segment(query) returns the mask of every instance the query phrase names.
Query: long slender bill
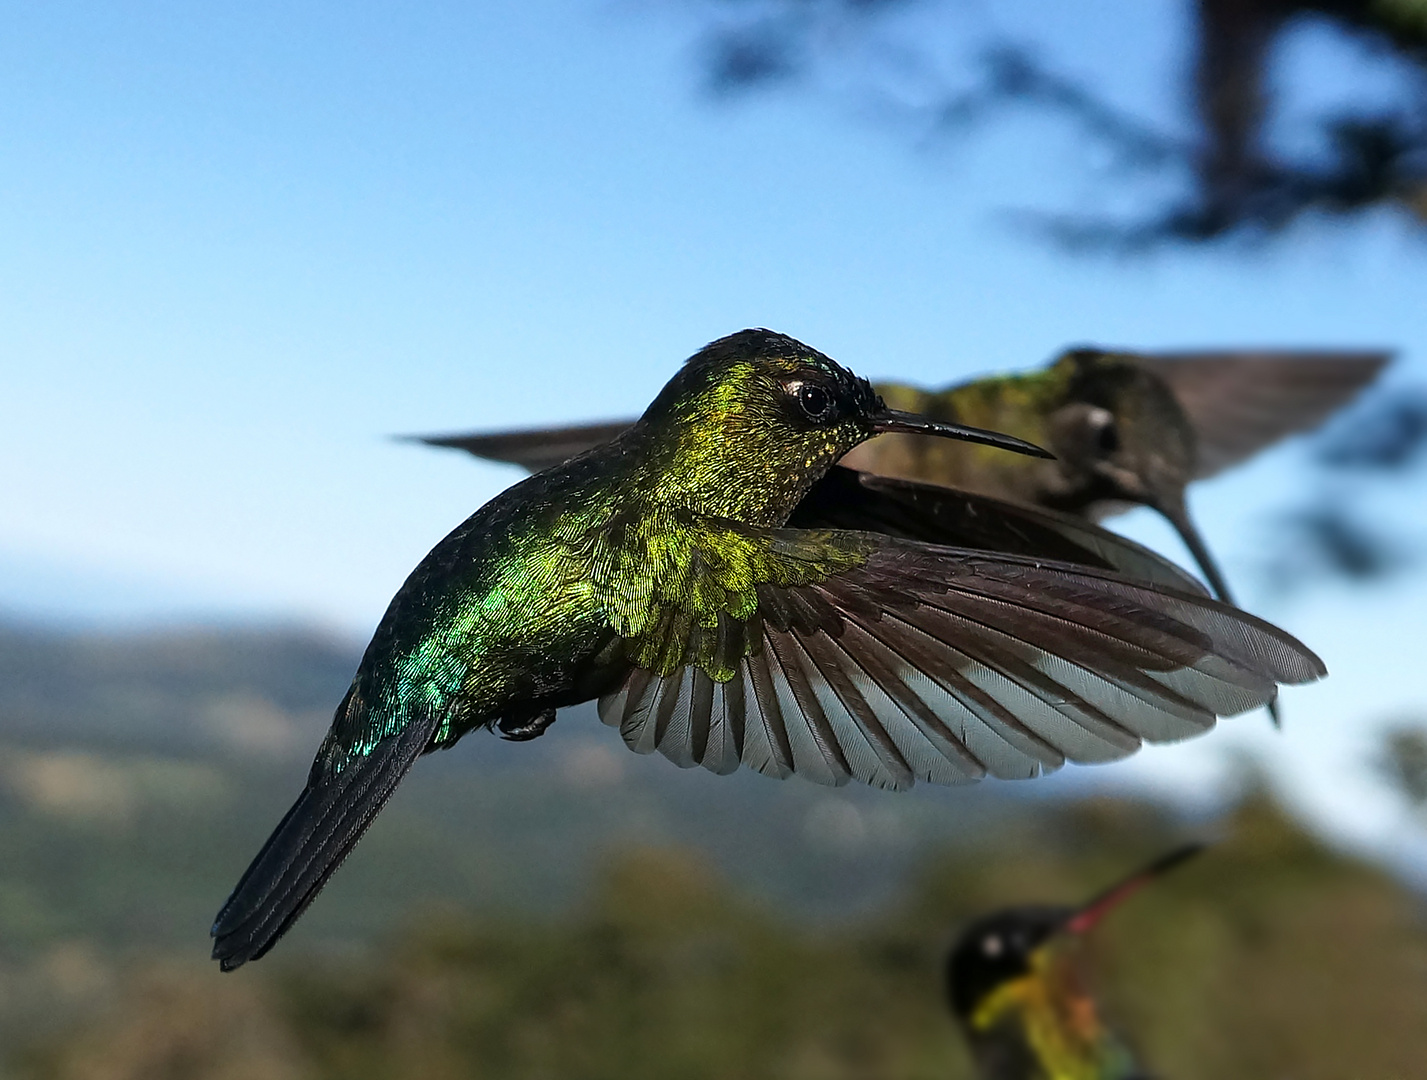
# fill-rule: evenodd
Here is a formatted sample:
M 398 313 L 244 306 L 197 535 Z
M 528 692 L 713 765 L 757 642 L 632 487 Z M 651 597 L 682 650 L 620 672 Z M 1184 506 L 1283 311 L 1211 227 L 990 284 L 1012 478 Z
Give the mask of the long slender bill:
M 1224 578 L 1202 537 L 1189 515 L 1182 493 L 1176 496 L 1154 498 L 1154 506 L 1174 527 L 1194 558 L 1216 598 L 1228 604 L 1236 603 Z
M 939 421 L 915 414 L 896 410 L 885 409 L 871 417 L 877 433 L 901 433 L 951 438 L 1000 448 L 1034 457 L 1053 459 L 1054 455 L 1035 444 L 1005 434 L 948 422 Z
M 1191 843 L 1175 849 L 1127 878 L 1103 891 L 1068 917 L 1063 926 L 1064 931 L 1073 934 L 1084 934 L 1101 921 L 1104 917 L 1145 886 L 1202 851 L 1205 845 L 1197 843 Z

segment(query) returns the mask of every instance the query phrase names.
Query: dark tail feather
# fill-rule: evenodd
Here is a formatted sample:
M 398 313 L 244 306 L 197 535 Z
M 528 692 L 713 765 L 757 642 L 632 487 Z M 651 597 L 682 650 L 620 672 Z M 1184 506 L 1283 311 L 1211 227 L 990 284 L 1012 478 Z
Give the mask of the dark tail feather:
M 428 726 L 417 723 L 378 743 L 368 755 L 352 760 L 339 774 L 327 775 L 315 767 L 307 786 L 257 855 L 218 914 L 210 934 L 214 939 L 212 955 L 226 972 L 263 956 L 299 917 L 350 852 L 430 740 Z

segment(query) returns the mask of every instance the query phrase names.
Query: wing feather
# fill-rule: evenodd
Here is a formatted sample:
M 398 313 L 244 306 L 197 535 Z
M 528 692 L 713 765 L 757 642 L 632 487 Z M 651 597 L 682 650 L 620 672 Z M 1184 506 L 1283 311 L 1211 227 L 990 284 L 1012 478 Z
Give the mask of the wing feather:
M 802 716 L 802 723 L 794 723 L 789 726 L 795 757 L 795 770 L 821 783 L 840 786 L 855 774 L 844 747 L 855 753 L 857 745 L 835 732 L 813 683 L 825 683 L 825 679 L 797 645 L 795 634 L 773 633 L 765 636 L 765 655 L 771 654 L 770 669 L 774 671 L 784 704 L 784 716 Z M 855 772 L 859 779 L 869 779 L 865 764 Z
M 557 428 L 545 428 L 432 436 L 417 436 L 412 438 L 429 445 L 463 450 L 479 458 L 518 465 L 532 472 L 542 471 L 616 438 L 636 422 L 631 419 Z
M 690 666 L 693 682 L 690 710 L 690 731 L 689 735 L 692 764 L 703 765 L 708 757 L 713 721 L 715 691 L 718 684 L 701 668 Z
M 698 669 L 693 665 L 687 665 L 680 670 L 674 678 L 662 680 L 653 712 L 655 729 L 654 740 L 657 747 L 663 754 L 682 768 L 691 768 L 698 764 L 693 752 L 693 730 L 694 674 Z
M 1166 380 L 1195 429 L 1197 446 L 1197 478 L 1209 477 L 1289 435 L 1314 429 L 1374 380 L 1393 354 L 1387 351 L 1303 352 L 1265 350 L 1254 352 L 1165 353 L 1143 358 L 1148 366 Z
M 900 790 L 911 786 L 914 780 L 911 768 L 889 730 L 891 715 L 880 699 L 884 696 L 881 687 L 863 671 L 855 658 L 848 656 L 846 664 L 820 664 L 806 646 L 808 642 L 834 640 L 823 634 L 809 635 L 806 641 L 798 633 L 773 633 L 766 636 L 774 648 L 798 651 L 828 709 L 821 714 L 835 716 L 837 733 L 853 765 L 852 772 L 862 782 L 885 789 Z
M 888 647 L 852 622 L 841 639 L 818 634 L 802 642 L 834 688 L 840 679 L 861 684 L 865 690 L 851 684 L 846 691 L 838 689 L 839 700 L 857 705 L 857 714 L 848 709 L 847 718 L 860 733 L 880 732 L 893 741 L 899 757 L 891 763 L 898 768 L 897 780 L 900 786 L 910 786 L 912 778 L 947 784 L 974 781 L 987 771 L 952 729 L 937 714 L 937 710 L 898 671 L 900 657 Z M 873 703 L 884 697 L 891 706 L 879 714 Z
M 717 723 L 711 728 L 709 748 L 706 752 L 703 761 L 705 767 L 718 774 L 731 773 L 738 768 L 743 759 L 745 741 L 744 737 L 746 718 L 744 667 L 740 661 L 736 676 L 727 682 L 716 684 L 715 695 Z
M 745 702 L 752 706 L 750 718 L 754 722 L 745 726 L 745 760 L 758 771 L 783 778 L 794 772 L 794 758 L 770 667 L 768 650 L 762 649 L 758 653 L 748 656 L 742 665 L 745 677 Z
M 832 468 L 801 501 L 788 522 L 790 527 L 853 529 L 940 545 L 1021 555 L 1114 570 L 1123 575 L 1191 592 L 1205 591 L 1197 578 L 1151 550 L 1076 516 L 928 483 L 879 476 L 840 466 Z
M 899 679 L 933 710 L 955 745 L 960 746 L 980 770 L 1000 778 L 1022 778 L 1059 767 L 1065 759 L 1058 749 L 1041 739 L 1017 717 L 965 675 L 964 666 L 947 666 L 943 643 L 905 620 L 900 613 L 891 612 L 869 618 L 864 614 L 853 615 L 849 622 L 883 647 L 894 660 Z
M 1071 761 L 1104 761 L 1126 756 L 1146 741 L 1172 741 L 1204 732 L 1221 716 L 1247 711 L 1274 699 L 1278 683 L 1306 682 L 1323 674 L 1321 662 L 1287 633 L 1203 594 L 1121 576 L 1109 569 L 926 545 L 868 534 L 819 533 L 819 542 L 859 543 L 869 552 L 860 565 L 807 584 L 757 586 L 758 611 L 736 632 L 719 617 L 717 653 L 737 640 L 747 651 L 720 683 L 698 667 L 703 632 L 691 618 L 660 618 L 653 625 L 676 637 L 654 650 L 663 661 L 682 658 L 683 666 L 662 677 L 636 671 L 599 705 L 606 722 L 619 725 L 632 748 L 723 773 L 743 764 L 777 777 L 796 772 L 825 785 L 858 781 L 897 790 L 921 781 L 959 784 L 987 774 L 1003 778 L 1033 777 Z M 770 530 L 770 545 L 793 549 L 810 534 Z

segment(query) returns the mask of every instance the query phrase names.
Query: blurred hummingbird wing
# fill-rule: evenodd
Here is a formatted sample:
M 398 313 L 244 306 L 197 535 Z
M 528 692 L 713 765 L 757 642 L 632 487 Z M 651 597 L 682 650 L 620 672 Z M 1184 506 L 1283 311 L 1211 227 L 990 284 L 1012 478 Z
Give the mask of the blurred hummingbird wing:
M 1084 566 L 915 543 L 862 533 L 767 530 L 770 558 L 787 560 L 778 577 L 798 584 L 757 583 L 754 612 L 737 619 L 728 609 L 702 621 L 689 610 L 662 611 L 642 640 L 626 640 L 634 665 L 622 685 L 599 700 L 600 715 L 639 753 L 658 751 L 681 766 L 728 773 L 742 764 L 778 777 L 795 773 L 832 786 L 854 779 L 885 788 L 907 788 L 917 780 L 950 784 L 991 776 L 1020 779 L 1053 770 L 1066 760 L 1101 761 L 1123 757 L 1148 741 L 1172 741 L 1209 729 L 1217 718 L 1261 706 L 1275 697 L 1277 683 L 1307 682 L 1325 673 L 1319 659 L 1284 631 L 1203 595 L 1159 587 Z M 808 574 L 807 567 L 825 565 L 830 545 L 857 556 L 854 565 L 826 575 Z
M 1160 353 L 1142 358 L 1150 369 L 1165 379 L 1191 422 L 1197 436 L 1197 479 L 1211 476 L 1291 434 L 1313 430 L 1370 383 L 1393 356 L 1387 351 L 1237 351 L 1233 352 Z
M 327 755 L 320 751 L 305 788 L 249 866 L 216 917 L 211 932 L 214 942 L 212 955 L 226 972 L 264 955 L 305 910 L 347 856 L 418 757 L 427 749 L 438 725 L 433 715 L 428 722 L 413 719 L 397 732 L 379 740 L 363 753 L 348 755 L 341 770 L 332 769 Z M 360 706 L 350 691 L 338 710 L 338 724 L 349 723 Z
M 533 428 L 498 432 L 409 437 L 429 445 L 463 450 L 477 457 L 493 461 L 518 465 L 532 472 L 538 472 L 563 462 L 598 445 L 611 441 L 634 424 L 634 419 L 556 428 Z
M 842 529 L 873 532 L 934 544 L 1042 558 L 1116 571 L 1128 577 L 1192 592 L 1205 592 L 1198 579 L 1155 552 L 1080 517 L 933 484 L 883 477 L 836 465 L 814 486 L 794 510 L 788 522 L 789 527 Z

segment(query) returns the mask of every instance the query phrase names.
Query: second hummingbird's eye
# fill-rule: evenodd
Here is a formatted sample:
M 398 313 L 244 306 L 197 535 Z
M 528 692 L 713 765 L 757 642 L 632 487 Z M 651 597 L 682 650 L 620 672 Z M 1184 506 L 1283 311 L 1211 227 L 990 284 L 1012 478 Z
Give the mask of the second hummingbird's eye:
M 815 383 L 803 382 L 796 387 L 796 396 L 799 406 L 809 420 L 820 421 L 828 419 L 834 410 L 834 404 L 832 396 L 827 389 Z
M 1117 428 L 1114 422 L 1112 418 L 1099 428 L 1097 441 L 1099 449 L 1106 454 L 1113 454 L 1120 449 L 1120 440 Z
M 1089 407 L 1084 414 L 1084 421 L 1094 452 L 1104 455 L 1114 454 L 1121 448 L 1121 442 L 1115 416 L 1111 411 L 1098 407 Z

